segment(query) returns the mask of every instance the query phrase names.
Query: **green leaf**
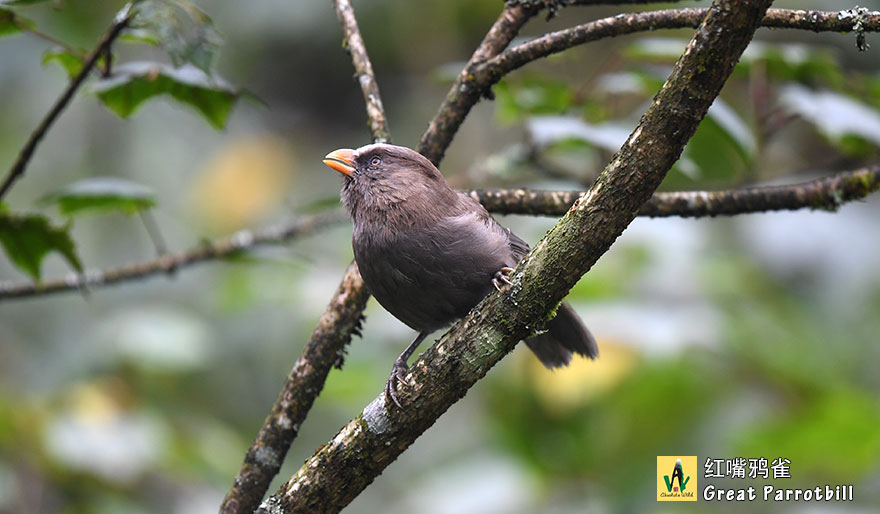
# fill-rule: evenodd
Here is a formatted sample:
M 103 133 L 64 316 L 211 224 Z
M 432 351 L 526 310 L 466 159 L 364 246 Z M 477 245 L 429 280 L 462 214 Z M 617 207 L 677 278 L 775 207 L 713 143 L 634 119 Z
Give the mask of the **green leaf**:
M 760 66 L 761 72 L 766 74 L 769 79 L 781 81 L 792 81 L 808 85 L 820 85 L 836 88 L 842 87 L 847 83 L 837 58 L 826 48 L 821 48 L 798 43 L 791 44 L 755 42 L 749 45 L 735 71 L 738 75 L 748 76 L 755 65 Z
M 233 88 L 221 79 L 207 75 L 202 70 L 191 65 L 185 65 L 179 68 L 173 68 L 164 64 L 148 62 L 132 62 L 116 67 L 112 77 L 99 81 L 93 86 L 93 90 L 105 105 L 123 118 L 127 118 L 146 100 L 157 95 L 168 94 L 178 101 L 193 107 L 208 120 L 211 125 L 218 129 L 223 128 L 229 113 L 237 100 L 241 96 L 241 92 Z
M 574 103 L 574 95 L 569 86 L 563 82 L 536 76 L 528 76 L 516 81 L 504 81 L 497 84 L 493 87 L 493 91 L 496 96 L 496 104 L 497 114 L 501 121 L 509 123 L 516 121 L 528 116 L 547 114 L 564 114 Z
M 722 183 L 728 183 L 750 171 L 757 147 L 755 137 L 744 121 L 719 97 L 715 101 L 694 135 L 685 147 L 680 160 L 673 169 L 678 173 L 671 174 L 664 184 L 664 188 L 677 188 L 691 186 L 694 180 Z M 690 179 L 680 181 L 682 173 Z
M 114 210 L 130 215 L 142 210 L 152 208 L 156 203 L 155 195 L 151 189 L 143 185 L 126 180 L 112 177 L 98 177 L 76 182 L 65 187 L 59 191 L 45 196 L 41 201 L 56 204 L 61 214 L 70 216 L 87 211 L 103 211 Z
M 154 32 L 141 28 L 128 28 L 120 34 L 118 39 L 121 41 L 133 43 L 141 43 L 154 46 L 158 46 L 159 42 Z
M 7 9 L 0 9 L 0 36 L 11 35 L 20 32 L 21 30 L 15 22 L 15 14 Z
M 68 50 L 60 47 L 56 47 L 48 51 L 43 55 L 42 64 L 46 64 L 52 62 L 57 62 L 65 71 L 69 77 L 73 77 L 79 74 L 82 69 L 83 63 L 82 59 Z
M 0 8 L 0 37 L 20 33 L 24 29 L 21 27 L 34 27 L 35 23 L 31 20 L 22 17 L 7 9 Z
M 51 226 L 49 221 L 46 217 L 39 215 L 16 215 L 3 212 L 0 216 L 0 242 L 11 262 L 34 279 L 39 280 L 42 259 L 51 251 L 55 251 L 61 254 L 73 268 L 81 272 L 82 266 L 75 250 L 75 245 L 69 234 L 69 225 L 61 228 Z
M 214 27 L 211 18 L 188 0 L 144 0 L 137 5 L 137 14 L 130 26 L 135 31 L 133 36 L 142 41 L 158 45 L 168 54 L 175 66 L 181 66 L 187 63 L 191 64 L 210 74 L 212 69 L 214 58 L 221 42 L 221 37 Z

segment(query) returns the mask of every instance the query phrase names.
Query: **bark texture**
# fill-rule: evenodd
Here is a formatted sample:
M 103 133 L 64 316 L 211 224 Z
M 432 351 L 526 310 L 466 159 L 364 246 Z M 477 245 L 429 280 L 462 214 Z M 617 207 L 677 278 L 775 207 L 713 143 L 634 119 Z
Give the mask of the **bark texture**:
M 750 213 L 802 209 L 806 208 L 834 211 L 845 203 L 863 198 L 880 189 L 880 163 L 869 167 L 797 184 L 774 186 L 750 187 L 737 190 L 668 192 L 656 193 L 639 209 L 639 216 L 656 217 L 678 216 L 683 217 L 727 216 Z M 549 191 L 525 189 L 500 189 L 496 190 L 472 190 L 466 192 L 492 212 L 498 214 L 543 215 L 563 215 L 584 191 Z
M 252 513 L 258 507 L 269 485 L 280 469 L 289 448 L 314 401 L 320 392 L 332 367 L 341 367 L 347 345 L 353 335 L 359 334 L 365 306 L 369 296 L 355 264 L 351 263 L 340 284 L 297 361 L 245 457 L 243 464 L 220 508 L 221 514 Z

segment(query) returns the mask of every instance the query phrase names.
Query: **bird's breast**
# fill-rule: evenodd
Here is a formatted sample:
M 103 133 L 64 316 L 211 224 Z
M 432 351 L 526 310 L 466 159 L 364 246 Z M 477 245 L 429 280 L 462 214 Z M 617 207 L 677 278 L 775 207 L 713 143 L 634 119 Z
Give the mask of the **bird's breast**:
M 391 233 L 386 228 L 368 227 L 355 231 L 353 242 L 355 257 L 362 275 L 370 291 L 385 309 L 412 328 L 421 331 L 442 328 L 465 314 L 491 290 L 491 279 L 496 271 L 508 264 L 483 248 L 474 248 L 463 234 L 450 234 L 436 227 L 409 228 Z

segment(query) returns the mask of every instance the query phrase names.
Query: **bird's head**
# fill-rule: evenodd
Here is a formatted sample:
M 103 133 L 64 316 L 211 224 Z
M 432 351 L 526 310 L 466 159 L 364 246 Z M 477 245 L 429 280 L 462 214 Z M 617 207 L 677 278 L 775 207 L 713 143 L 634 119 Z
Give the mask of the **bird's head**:
M 455 193 L 434 165 L 426 158 L 410 148 L 379 143 L 363 146 L 357 149 L 341 149 L 330 152 L 322 162 L 345 176 L 342 192 L 342 199 L 352 216 L 357 218 L 358 211 L 365 209 L 383 211 L 391 208 L 403 209 L 405 205 L 421 205 L 423 209 L 438 202 L 449 202 L 455 197 Z

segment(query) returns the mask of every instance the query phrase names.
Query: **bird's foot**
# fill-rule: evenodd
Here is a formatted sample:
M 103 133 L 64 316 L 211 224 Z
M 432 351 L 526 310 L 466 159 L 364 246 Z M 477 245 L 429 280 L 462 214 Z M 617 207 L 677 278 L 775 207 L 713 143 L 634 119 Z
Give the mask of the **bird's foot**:
M 500 271 L 496 272 L 492 279 L 492 284 L 498 291 L 502 291 L 502 283 L 508 285 L 512 285 L 509 279 L 510 274 L 515 270 L 509 267 L 503 267 Z
M 400 383 L 405 383 L 405 375 L 408 369 L 407 363 L 404 359 L 398 358 L 394 363 L 391 373 L 385 387 L 386 404 L 390 400 L 399 408 L 403 408 L 398 398 L 397 388 Z

